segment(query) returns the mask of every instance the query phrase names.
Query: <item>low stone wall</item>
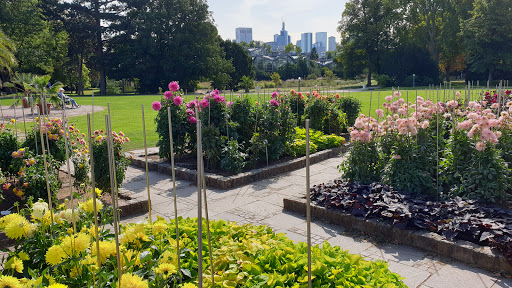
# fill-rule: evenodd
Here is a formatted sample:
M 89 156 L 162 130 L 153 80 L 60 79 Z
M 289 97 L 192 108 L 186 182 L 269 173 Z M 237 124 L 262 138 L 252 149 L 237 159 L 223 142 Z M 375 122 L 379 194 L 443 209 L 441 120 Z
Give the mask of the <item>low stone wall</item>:
M 402 230 L 395 228 L 388 224 L 376 219 L 364 219 L 355 217 L 349 214 L 345 214 L 337 211 L 330 210 L 312 203 L 311 206 L 311 214 L 314 218 L 342 226 L 348 229 L 357 230 L 376 238 L 382 241 L 396 243 L 413 247 L 435 253 L 441 256 L 453 258 L 461 262 L 476 266 L 491 271 L 498 271 L 512 274 L 512 265 L 506 260 L 504 256 L 492 250 L 487 246 L 480 246 L 473 243 L 461 240 L 455 241 L 448 241 L 438 234 L 426 231 L 408 230 Z M 306 214 L 306 199 L 298 198 L 283 199 L 285 209 L 291 211 Z
M 211 188 L 230 189 L 248 184 L 258 180 L 269 178 L 279 174 L 305 167 L 306 157 L 302 157 L 261 168 L 231 176 L 223 176 L 210 173 L 205 173 L 205 177 L 206 185 Z M 344 144 L 342 147 L 334 148 L 321 151 L 310 155 L 310 165 L 336 156 L 347 151 L 349 144 Z M 148 159 L 148 168 L 149 170 L 171 175 L 172 171 L 170 163 Z M 181 167 L 175 167 L 175 175 L 177 179 L 187 180 L 195 183 L 197 177 L 196 170 L 189 169 Z M 131 165 L 145 169 L 145 160 L 144 153 L 132 152 Z

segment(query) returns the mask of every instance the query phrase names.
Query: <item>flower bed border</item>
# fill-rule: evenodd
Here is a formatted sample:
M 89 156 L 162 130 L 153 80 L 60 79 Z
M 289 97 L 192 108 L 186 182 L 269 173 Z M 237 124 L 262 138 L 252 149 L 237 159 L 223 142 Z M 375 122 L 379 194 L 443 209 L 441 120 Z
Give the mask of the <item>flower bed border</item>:
M 341 226 L 345 228 L 359 231 L 376 238 L 381 241 L 395 243 L 414 247 L 423 250 L 435 253 L 444 257 L 450 257 L 458 261 L 468 264 L 490 271 L 500 271 L 508 274 L 512 274 L 512 265 L 500 254 L 492 250 L 487 246 L 481 246 L 464 240 L 452 241 L 445 240 L 442 236 L 428 231 L 402 230 L 395 228 L 381 220 L 377 219 L 363 219 L 347 214 L 331 210 L 321 206 L 311 203 L 311 214 L 314 218 Z M 301 197 L 283 198 L 284 209 L 305 215 L 306 211 L 306 200 Z
M 224 189 L 226 190 L 242 186 L 258 180 L 269 178 L 279 174 L 305 167 L 306 156 L 299 158 L 257 169 L 231 176 L 223 176 L 211 173 L 205 173 L 205 179 L 207 187 Z M 350 144 L 344 144 L 340 147 L 323 150 L 310 155 L 310 165 L 319 162 L 346 152 Z M 170 163 L 148 159 L 148 169 L 151 171 L 157 171 L 171 176 L 172 169 Z M 180 167 L 175 167 L 175 175 L 177 179 L 187 180 L 195 183 L 197 177 L 196 170 Z M 128 152 L 134 157 L 131 160 L 131 165 L 141 168 L 145 168 L 145 163 L 144 150 L 137 150 Z M 147 153 L 151 155 L 155 155 L 158 153 Z

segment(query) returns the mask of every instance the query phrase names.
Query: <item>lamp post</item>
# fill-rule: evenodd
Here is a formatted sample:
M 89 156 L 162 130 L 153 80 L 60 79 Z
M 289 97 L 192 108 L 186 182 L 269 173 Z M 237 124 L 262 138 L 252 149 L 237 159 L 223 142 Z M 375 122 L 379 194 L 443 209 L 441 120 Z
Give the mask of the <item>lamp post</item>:
M 302 77 L 298 77 L 298 84 L 299 82 L 298 86 L 298 90 L 300 93 L 300 89 L 301 85 L 300 84 L 302 79 L 300 78 Z
M 415 74 L 413 74 L 413 89 L 415 86 Z

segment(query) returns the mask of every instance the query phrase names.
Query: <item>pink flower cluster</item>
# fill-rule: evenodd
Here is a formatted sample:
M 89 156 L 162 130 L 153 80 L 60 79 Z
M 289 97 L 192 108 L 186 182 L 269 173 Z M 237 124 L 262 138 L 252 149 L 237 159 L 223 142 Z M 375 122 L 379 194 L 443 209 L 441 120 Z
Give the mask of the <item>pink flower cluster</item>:
M 274 99 L 271 99 L 270 101 L 270 105 L 275 106 L 276 106 L 276 107 L 280 105 L 279 102 Z

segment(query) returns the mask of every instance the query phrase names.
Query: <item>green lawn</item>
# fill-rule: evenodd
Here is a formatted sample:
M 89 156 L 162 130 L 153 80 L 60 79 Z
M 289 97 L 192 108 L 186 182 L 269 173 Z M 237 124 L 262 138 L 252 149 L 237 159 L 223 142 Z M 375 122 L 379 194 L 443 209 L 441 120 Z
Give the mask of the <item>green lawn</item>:
M 147 145 L 150 147 L 155 146 L 158 139 L 158 135 L 155 131 L 156 127 L 154 120 L 157 114 L 151 107 L 152 102 L 161 99 L 161 95 L 127 95 L 123 96 L 94 96 L 94 106 L 101 106 L 106 107 L 104 111 L 94 113 L 94 129 L 105 129 L 105 116 L 107 112 L 106 106 L 110 103 L 112 119 L 112 126 L 114 131 L 122 131 L 130 138 L 131 142 L 126 144 L 126 149 L 129 150 L 143 148 L 143 136 L 141 104 L 144 104 L 146 124 Z M 387 90 L 345 93 L 340 93 L 341 96 L 348 96 L 353 97 L 361 101 L 362 105 L 362 113 L 367 115 L 370 110 L 370 101 L 372 115 L 375 116 L 375 111 L 378 105 L 382 106 L 385 96 L 390 95 L 393 91 L 390 89 Z M 70 117 L 70 123 L 74 123 L 83 133 L 87 133 L 87 116 Z M 419 96 L 428 99 L 437 99 L 437 91 L 428 91 L 423 89 L 417 91 Z M 91 96 L 72 96 L 81 105 L 92 105 L 92 100 Z M 439 90 L 439 97 L 440 100 L 453 98 L 453 90 Z M 406 100 L 408 95 L 410 102 L 414 102 L 416 90 L 402 90 L 402 95 Z M 270 93 L 268 89 L 265 93 L 261 92 L 259 95 L 259 101 L 270 100 Z M 244 97 L 250 97 L 253 102 L 258 101 L 258 94 L 252 93 L 250 94 L 240 94 Z M 228 102 L 234 99 L 239 94 L 224 94 Z M 186 102 L 190 101 L 198 95 L 188 95 L 184 97 Z M 2 105 L 12 104 L 12 99 L 2 99 Z M 18 130 L 23 130 L 22 122 L 18 122 Z M 477 91 L 474 90 L 472 99 L 477 98 Z M 31 126 L 31 123 L 27 123 L 27 128 Z M 461 92 L 464 95 L 463 89 Z

